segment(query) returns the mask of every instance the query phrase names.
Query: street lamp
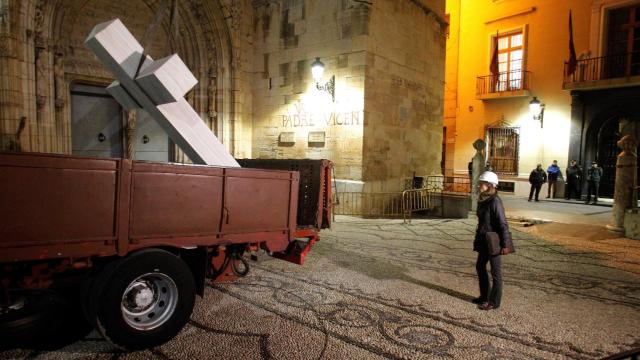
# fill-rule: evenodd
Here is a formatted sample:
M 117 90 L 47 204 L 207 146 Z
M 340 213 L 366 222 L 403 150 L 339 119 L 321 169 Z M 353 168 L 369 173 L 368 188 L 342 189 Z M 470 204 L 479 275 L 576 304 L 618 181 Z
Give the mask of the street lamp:
M 534 120 L 539 121 L 540 121 L 541 125 L 541 129 L 543 127 L 543 123 L 545 104 L 541 103 L 537 98 L 538 97 L 532 97 L 534 98 L 530 101 L 529 106 L 530 112 Z
M 332 97 L 332 101 L 335 102 L 335 75 L 332 75 L 329 81 L 323 85 L 319 85 L 322 80 L 324 72 L 324 64 L 321 62 L 319 57 L 316 57 L 315 61 L 311 65 L 312 75 L 316 83 L 316 88 L 321 91 L 327 91 Z

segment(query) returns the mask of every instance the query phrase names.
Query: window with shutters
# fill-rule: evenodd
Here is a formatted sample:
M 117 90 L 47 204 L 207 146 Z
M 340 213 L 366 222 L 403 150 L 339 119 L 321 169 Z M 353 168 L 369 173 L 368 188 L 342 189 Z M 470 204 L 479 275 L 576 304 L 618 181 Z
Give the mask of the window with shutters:
M 523 89 L 524 51 L 523 31 L 518 31 L 509 33 L 503 35 L 499 34 L 496 40 L 494 36 L 494 42 L 497 41 L 498 51 L 498 67 L 500 75 L 497 84 L 497 91 L 511 91 Z
M 477 83 L 476 96 L 480 99 L 486 100 L 497 98 L 524 96 L 528 95 L 530 79 L 531 74 L 526 69 L 526 27 L 522 27 L 515 30 L 507 31 L 491 35 L 490 39 L 490 51 L 487 71 L 489 75 L 477 76 Z
M 518 175 L 519 145 L 519 128 L 515 127 L 497 127 L 495 128 L 487 128 L 486 132 L 487 142 L 487 156 L 493 171 L 498 174 L 509 175 Z

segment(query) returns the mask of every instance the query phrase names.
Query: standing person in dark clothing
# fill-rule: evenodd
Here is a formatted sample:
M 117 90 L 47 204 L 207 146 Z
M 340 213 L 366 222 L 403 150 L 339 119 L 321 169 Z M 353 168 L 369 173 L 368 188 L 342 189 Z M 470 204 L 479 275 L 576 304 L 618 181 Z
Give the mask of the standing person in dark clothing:
M 603 173 L 603 169 L 599 167 L 596 161 L 593 161 L 590 168 L 587 171 L 588 192 L 585 204 L 589 204 L 591 199 L 591 195 L 594 194 L 594 198 L 593 205 L 597 204 L 599 192 L 599 183 L 602 177 Z
M 548 178 L 548 193 L 547 198 L 555 197 L 557 190 L 556 186 L 558 178 L 562 178 L 562 174 L 560 169 L 557 164 L 557 160 L 553 160 L 553 164 L 549 166 L 547 170 Z
M 478 252 L 476 267 L 479 282 L 480 296 L 472 300 L 482 310 L 490 310 L 499 308 L 501 304 L 502 288 L 501 255 L 506 255 L 514 251 L 513 244 L 502 202 L 497 193 L 498 177 L 494 172 L 485 172 L 480 175 L 478 186 L 479 193 L 477 210 L 478 224 L 473 245 L 474 251 Z M 490 255 L 487 235 L 490 231 L 497 233 L 500 239 L 500 253 L 496 255 Z M 486 266 L 489 261 L 491 265 L 491 272 L 492 284 L 490 284 Z
M 582 177 L 582 168 L 578 165 L 576 160 L 571 160 L 570 165 L 566 171 L 566 178 L 567 182 L 566 186 L 565 197 L 566 200 L 570 200 L 575 193 L 575 195 L 577 200 L 580 200 L 580 192 Z
M 539 200 L 539 193 L 543 184 L 547 181 L 547 176 L 546 172 L 542 169 L 542 165 L 538 164 L 536 168 L 531 173 L 529 179 L 530 185 L 531 183 L 531 188 L 529 196 L 528 201 L 532 201 L 533 196 L 535 190 L 535 201 L 538 202 Z

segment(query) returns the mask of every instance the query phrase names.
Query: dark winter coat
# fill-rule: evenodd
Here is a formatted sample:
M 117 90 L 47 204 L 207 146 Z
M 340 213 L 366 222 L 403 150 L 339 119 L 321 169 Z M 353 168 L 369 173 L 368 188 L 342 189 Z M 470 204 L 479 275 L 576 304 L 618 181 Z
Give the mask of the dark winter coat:
M 510 252 L 514 252 L 514 248 L 506 217 L 504 208 L 501 200 L 496 193 L 486 200 L 478 202 L 477 210 L 478 224 L 473 246 L 474 251 L 486 251 L 487 247 L 486 242 L 486 233 L 491 231 L 498 233 L 500 237 L 501 247 L 510 249 Z
M 529 179 L 530 184 L 542 184 L 546 182 L 547 180 L 547 175 L 545 171 L 541 169 L 534 169 L 531 173 Z
M 569 181 L 579 181 L 582 176 L 582 170 L 579 165 L 575 165 L 573 166 L 569 166 L 566 171 L 567 179 Z
M 587 181 L 601 182 L 600 181 L 602 177 L 603 173 L 603 169 L 599 167 L 597 168 L 590 167 L 587 171 Z

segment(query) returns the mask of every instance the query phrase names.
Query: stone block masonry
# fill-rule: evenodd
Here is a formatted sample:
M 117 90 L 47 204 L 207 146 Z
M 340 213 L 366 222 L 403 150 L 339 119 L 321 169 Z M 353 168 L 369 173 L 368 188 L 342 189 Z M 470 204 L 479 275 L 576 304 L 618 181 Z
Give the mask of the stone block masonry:
M 393 191 L 402 189 L 404 178 L 414 175 L 440 174 L 444 64 L 444 31 L 437 20 L 438 14 L 424 9 L 444 9 L 444 1 L 422 1 L 420 6 L 411 1 L 381 1 L 373 3 L 334 0 L 324 1 L 285 1 L 282 6 L 266 5 L 257 7 L 255 19 L 254 67 L 261 68 L 253 78 L 253 156 L 261 158 L 328 158 L 335 162 L 335 175 L 338 180 L 361 182 L 360 191 Z M 318 84 L 312 79 L 310 65 L 317 56 L 325 65 L 324 79 Z M 317 89 L 335 75 L 335 103 L 327 92 Z M 309 137 L 324 133 L 324 142 L 310 142 Z

